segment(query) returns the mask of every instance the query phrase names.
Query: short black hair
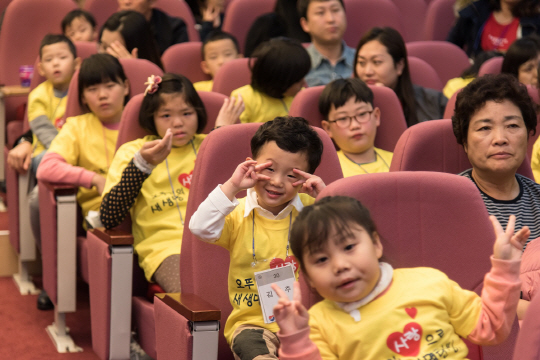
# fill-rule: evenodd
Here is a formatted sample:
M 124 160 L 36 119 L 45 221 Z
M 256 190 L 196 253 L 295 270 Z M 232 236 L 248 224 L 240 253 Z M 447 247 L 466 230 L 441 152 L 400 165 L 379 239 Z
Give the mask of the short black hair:
M 64 42 L 67 44 L 70 51 L 73 55 L 74 58 L 77 58 L 77 51 L 75 46 L 71 40 L 69 38 L 62 34 L 47 34 L 42 40 L 40 45 L 39 52 L 40 60 L 42 56 L 42 51 L 45 46 L 47 46 L 59 43 Z
M 453 130 L 458 144 L 467 145 L 467 136 L 471 117 L 489 101 L 501 102 L 505 100 L 510 101 L 520 109 L 528 134 L 534 134 L 536 130 L 537 118 L 534 104 L 528 93 L 527 88 L 517 80 L 514 76 L 507 74 L 489 74 L 475 79 L 469 84 L 457 95 L 454 114 L 452 117 Z
M 350 197 L 342 196 L 330 196 L 321 199 L 312 205 L 304 207 L 295 220 L 292 227 L 290 237 L 290 243 L 291 249 L 300 264 L 301 269 L 305 272 L 304 255 L 322 250 L 329 241 L 331 241 L 331 235 L 337 235 L 332 240 L 339 243 L 352 236 L 351 228 L 355 225 L 363 227 L 375 242 L 375 234 L 377 234 L 377 229 L 368 209 L 358 200 Z
M 82 62 L 78 77 L 79 104 L 81 108 L 86 111 L 90 111 L 83 103 L 82 98 L 84 89 L 93 85 L 105 83 L 111 81 L 121 84 L 125 82 L 127 78 L 125 74 L 122 66 L 117 58 L 109 54 L 93 54 Z M 129 93 L 124 100 L 124 106 L 129 99 Z
M 283 94 L 294 84 L 300 81 L 307 75 L 311 68 L 311 60 L 309 55 L 301 43 L 295 40 L 286 38 L 275 38 L 263 43 L 253 52 L 252 56 L 257 61 L 250 61 L 250 66 L 252 74 L 251 85 L 254 89 L 267 95 L 274 98 L 283 98 Z
M 274 141 L 279 148 L 290 153 L 297 153 L 302 152 L 306 154 L 308 161 L 308 172 L 312 174 L 320 164 L 323 150 L 323 144 L 317 133 L 304 118 L 286 116 L 284 117 L 277 117 L 273 120 L 265 123 L 261 125 L 251 140 L 251 150 L 253 158 L 257 158 L 263 146 L 269 142 Z
M 319 110 L 325 119 L 328 119 L 328 115 L 333 104 L 336 109 L 344 105 L 350 99 L 354 97 L 356 102 L 364 102 L 373 105 L 373 100 L 374 96 L 372 91 L 365 82 L 358 78 L 350 78 L 346 79 L 337 79 L 326 85 L 319 99 Z
M 307 13 L 310 3 L 315 2 L 320 2 L 331 1 L 329 0 L 298 0 L 297 6 L 297 10 L 300 17 L 301 18 L 306 18 L 307 20 Z M 345 11 L 345 8 L 343 0 L 339 0 L 339 1 Z
M 75 19 L 80 17 L 84 17 L 85 20 L 89 22 L 92 27 L 94 30 L 96 26 L 96 22 L 92 14 L 87 11 L 80 9 L 76 9 L 71 11 L 63 18 L 63 19 L 61 23 L 62 31 L 65 35 L 66 29 L 67 27 L 71 25 L 71 24 Z
M 240 53 L 240 49 L 236 37 L 231 34 L 218 29 L 210 32 L 202 43 L 201 52 L 202 59 L 205 60 L 205 49 L 207 44 L 215 41 L 224 40 L 228 39 L 232 41 L 238 54 Z
M 244 53 L 245 57 L 250 57 L 260 44 L 270 40 L 273 38 L 287 36 L 287 24 L 281 16 L 273 12 L 258 16 L 249 29 L 245 40 Z
M 148 131 L 154 135 L 159 136 L 155 125 L 154 116 L 163 102 L 161 94 L 171 94 L 175 93 L 183 96 L 185 102 L 194 108 L 196 112 L 198 122 L 197 133 L 201 133 L 205 128 L 207 121 L 207 115 L 204 104 L 189 79 L 182 75 L 167 73 L 162 76 L 162 80 L 158 86 L 158 90 L 152 94 L 149 93 L 144 96 L 139 113 L 139 125 L 144 129 Z
M 519 69 L 521 65 L 530 60 L 537 59 L 540 54 L 540 38 L 536 35 L 531 35 L 529 36 L 515 40 L 509 48 L 504 57 L 501 69 L 501 73 L 507 73 L 519 78 Z

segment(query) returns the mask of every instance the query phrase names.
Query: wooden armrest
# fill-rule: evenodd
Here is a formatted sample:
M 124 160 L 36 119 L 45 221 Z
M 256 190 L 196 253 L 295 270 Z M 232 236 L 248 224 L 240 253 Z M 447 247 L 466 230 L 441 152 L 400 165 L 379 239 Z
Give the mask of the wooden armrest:
M 46 187 L 46 188 L 56 196 L 76 195 L 77 193 L 78 188 L 70 184 L 52 183 L 45 181 L 41 181 Z
M 30 91 L 30 87 L 23 87 L 19 85 L 11 85 L 9 86 L 4 86 L 0 87 L 0 91 L 3 97 L 17 96 L 28 95 Z
M 155 295 L 170 307 L 188 320 L 193 322 L 204 321 L 219 321 L 221 318 L 221 311 L 216 307 L 195 294 L 165 293 Z
M 99 228 L 88 230 L 101 240 L 110 245 L 133 245 L 134 241 L 132 234 L 121 230 Z

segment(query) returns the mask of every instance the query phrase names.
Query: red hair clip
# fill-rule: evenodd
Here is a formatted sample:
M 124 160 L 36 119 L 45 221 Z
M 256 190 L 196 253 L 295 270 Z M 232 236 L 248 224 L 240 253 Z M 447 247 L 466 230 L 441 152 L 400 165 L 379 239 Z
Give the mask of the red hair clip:
M 158 89 L 158 84 L 162 82 L 162 78 L 159 76 L 151 75 L 144 84 L 147 85 L 144 95 L 151 94 L 155 93 Z

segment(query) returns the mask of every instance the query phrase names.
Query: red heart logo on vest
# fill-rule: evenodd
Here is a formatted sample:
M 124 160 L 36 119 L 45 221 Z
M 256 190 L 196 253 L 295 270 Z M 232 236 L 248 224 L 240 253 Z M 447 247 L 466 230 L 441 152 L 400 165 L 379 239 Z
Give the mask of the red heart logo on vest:
M 417 314 L 417 309 L 413 307 L 411 308 L 405 308 L 406 313 L 412 318 L 414 319 Z
M 57 129 L 61 129 L 65 123 L 65 120 L 60 117 L 58 118 L 54 121 L 55 125 L 55 126 Z
M 179 175 L 178 180 L 180 184 L 188 189 L 190 188 L 192 177 L 193 171 L 189 172 L 191 173 L 184 173 Z
M 274 269 L 275 268 L 283 267 L 289 264 L 291 264 L 293 268 L 293 272 L 294 270 L 295 274 L 298 268 L 298 263 L 296 258 L 292 255 L 290 255 L 284 260 L 280 258 L 275 258 L 271 260 L 270 264 L 270 268 Z
M 402 356 L 415 356 L 419 353 L 421 340 L 422 336 L 422 329 L 420 325 L 416 323 L 412 322 L 407 324 L 404 328 L 403 333 L 395 332 L 389 335 L 387 339 L 387 346 L 394 352 Z

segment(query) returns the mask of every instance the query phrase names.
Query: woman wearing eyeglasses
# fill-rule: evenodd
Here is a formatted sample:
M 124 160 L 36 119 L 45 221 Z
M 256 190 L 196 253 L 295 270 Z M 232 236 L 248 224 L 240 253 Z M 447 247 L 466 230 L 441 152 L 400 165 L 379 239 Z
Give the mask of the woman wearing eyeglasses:
M 338 155 L 344 177 L 368 173 L 388 172 L 393 153 L 374 147 L 374 143 L 381 116 L 379 108 L 373 106 L 373 92 L 362 80 L 353 78 L 354 79 L 337 79 L 327 85 L 319 98 L 319 110 L 324 118 L 321 125 L 339 148 Z
M 403 38 L 395 29 L 388 27 L 381 28 L 375 27 L 368 31 L 362 38 L 357 46 L 355 58 L 354 77 L 360 78 L 369 85 L 379 85 L 392 88 L 400 100 L 408 126 L 424 121 L 443 118 L 444 111 L 448 100 L 441 92 L 412 84 L 407 57 L 407 52 Z

